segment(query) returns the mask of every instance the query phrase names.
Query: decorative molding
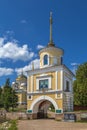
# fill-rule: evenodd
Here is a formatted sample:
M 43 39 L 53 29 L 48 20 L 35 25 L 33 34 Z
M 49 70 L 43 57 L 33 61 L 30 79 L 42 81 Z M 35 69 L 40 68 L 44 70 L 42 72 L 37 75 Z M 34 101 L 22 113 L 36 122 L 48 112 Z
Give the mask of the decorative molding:
M 40 74 L 49 72 L 60 71 L 64 68 L 63 67 L 62 65 L 60 66 L 52 66 L 44 68 L 37 69 L 33 71 L 31 70 L 32 71 L 27 71 L 28 77 L 29 75 Z
M 26 71 L 28 76 L 30 75 L 39 74 L 50 72 L 57 71 L 61 71 L 62 70 L 68 74 L 69 74 L 69 75 L 72 79 L 74 76 L 74 74 L 64 65 L 58 65 L 60 66 L 56 65 L 58 66 L 50 66 L 45 68 L 41 68 L 33 70 Z
M 55 96 L 56 99 L 62 99 L 63 98 L 63 94 L 61 93 L 56 93 Z M 60 94 L 60 97 L 58 97 L 58 94 Z
M 46 48 L 45 48 L 39 51 L 39 55 L 40 54 L 43 52 L 47 52 L 51 51 L 55 52 L 56 51 L 60 53 L 60 51 L 63 56 L 64 50 L 63 49 L 55 47 L 48 47 Z
M 35 99 L 32 103 L 30 107 L 30 111 L 31 109 L 33 113 L 33 111 L 34 107 L 37 103 L 41 101 L 46 100 L 50 101 L 54 106 L 55 108 L 55 112 L 58 108 L 58 106 L 56 102 L 55 103 L 55 99 L 54 101 L 51 97 L 47 96 L 43 95 L 45 96 L 40 96 L 40 97 Z
M 47 89 L 49 90 L 45 91 L 45 94 L 48 94 L 55 93 L 53 94 L 58 93 L 62 93 L 64 91 L 60 90 L 53 90 Z M 31 93 L 31 92 L 26 93 L 28 94 L 26 95 L 34 95 L 43 94 L 43 91 L 39 90 L 41 91 L 38 90 Z
M 39 81 L 42 80 L 48 79 L 48 89 L 51 89 L 51 76 L 45 76 L 47 77 L 43 76 L 45 77 L 37 77 L 36 80 L 36 87 L 38 91 L 39 89 Z
M 44 73 L 40 75 L 38 75 L 40 76 L 38 77 L 47 76 L 49 75 Z
M 27 100 L 33 100 L 33 96 L 31 95 L 27 95 Z M 29 96 L 31 96 L 31 99 L 29 99 Z

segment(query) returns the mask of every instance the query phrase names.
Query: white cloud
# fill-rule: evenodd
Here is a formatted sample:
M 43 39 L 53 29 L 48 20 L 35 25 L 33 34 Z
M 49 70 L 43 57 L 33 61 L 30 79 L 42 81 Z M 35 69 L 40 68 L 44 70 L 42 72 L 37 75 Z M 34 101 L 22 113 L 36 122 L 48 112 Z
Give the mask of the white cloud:
M 33 54 L 35 53 L 30 50 L 29 49 L 27 44 L 25 44 L 21 46 L 18 45 L 18 41 L 13 39 L 10 43 L 8 40 L 5 44 L 5 38 L 0 38 L 0 58 L 2 59 L 6 59 L 7 58 L 12 60 L 15 61 L 19 60 L 26 61 L 30 60 L 33 56 L 34 57 L 35 54 Z
M 76 74 L 76 71 L 78 67 L 80 64 L 75 62 L 73 62 L 72 64 L 71 62 L 72 69 L 71 67 L 71 71 L 75 74 Z
M 3 46 L 5 38 L 0 38 L 0 47 Z
M 28 22 L 24 19 L 20 21 L 22 24 L 26 24 Z
M 39 44 L 38 46 L 37 44 L 37 49 L 41 49 L 45 47 Z
M 22 68 L 17 68 L 16 67 L 15 72 L 17 72 L 17 74 L 19 74 L 23 71 L 26 75 L 26 71 L 31 70 L 32 70 L 32 62 L 34 65 L 34 69 L 38 69 L 40 66 L 40 60 L 38 59 L 36 59 L 32 61 L 28 64 L 30 65 L 25 66 Z
M 9 75 L 13 74 L 14 70 L 10 68 L 5 68 L 7 67 L 1 68 L 0 66 L 0 77 L 3 76 Z
M 73 66 L 78 66 L 78 63 L 74 63 L 76 62 L 70 64 Z

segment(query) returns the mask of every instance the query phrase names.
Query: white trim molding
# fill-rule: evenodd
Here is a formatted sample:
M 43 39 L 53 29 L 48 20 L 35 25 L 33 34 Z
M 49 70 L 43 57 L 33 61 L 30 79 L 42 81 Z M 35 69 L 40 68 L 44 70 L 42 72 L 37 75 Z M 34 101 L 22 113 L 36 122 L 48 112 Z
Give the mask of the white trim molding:
M 30 77 L 28 75 L 27 80 L 27 92 L 29 92 L 29 79 Z
M 48 89 L 51 89 L 52 85 L 51 87 L 51 76 L 45 76 L 43 77 L 37 77 L 36 80 L 36 90 L 39 90 L 39 81 L 42 80 L 48 79 Z
M 56 102 L 55 103 L 55 99 L 54 101 L 51 97 L 44 95 L 42 96 L 41 96 L 35 99 L 32 103 L 30 107 L 30 111 L 31 109 L 33 113 L 33 110 L 36 104 L 41 101 L 46 100 L 50 101 L 54 106 L 55 108 L 55 113 L 57 109 L 58 111 L 58 106 Z
M 58 71 L 56 71 L 55 74 L 55 90 L 58 90 Z
M 33 74 L 31 77 L 31 92 L 33 92 L 33 87 L 34 89 L 33 82 L 34 82 L 33 79 Z
M 42 64 L 41 68 L 44 68 L 49 66 L 49 59 L 50 61 L 49 54 L 48 53 L 44 54 L 44 55 L 42 59 Z M 47 58 L 48 61 L 48 64 L 44 65 L 44 56 L 47 55 L 48 56 L 48 60 Z
M 71 93 L 72 89 L 72 80 L 65 76 L 64 77 L 64 90 L 66 90 L 66 81 L 70 82 L 69 83 L 69 89 Z
M 33 100 L 33 96 L 31 95 L 27 95 L 27 100 Z M 31 96 L 31 98 L 28 97 Z
M 56 93 L 55 96 L 56 99 L 62 99 L 63 94 L 61 93 Z
M 61 90 L 63 90 L 63 70 L 61 70 Z
M 46 91 L 45 89 L 45 94 L 52 94 L 55 93 L 53 94 L 59 93 L 57 94 L 64 92 L 61 90 L 53 90 L 47 89 Z M 32 92 L 27 92 L 27 95 L 38 95 L 43 94 L 43 91 L 42 90 L 39 90 L 35 91 L 31 93 Z

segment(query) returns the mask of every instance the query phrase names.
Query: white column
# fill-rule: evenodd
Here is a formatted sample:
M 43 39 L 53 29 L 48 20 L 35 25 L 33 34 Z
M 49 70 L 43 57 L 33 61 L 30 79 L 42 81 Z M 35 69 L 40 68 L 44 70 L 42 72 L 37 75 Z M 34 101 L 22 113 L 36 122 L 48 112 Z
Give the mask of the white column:
M 56 71 L 55 74 L 55 90 L 58 90 L 58 71 Z M 57 100 L 57 93 L 55 93 L 55 97 Z
M 58 90 L 58 71 L 56 71 L 55 74 L 55 90 Z
M 61 70 L 61 90 L 63 90 L 63 70 Z
M 27 80 L 27 92 L 29 92 L 29 79 L 30 77 L 28 75 Z
M 32 93 L 34 89 L 33 88 L 33 76 L 31 76 L 31 91 Z

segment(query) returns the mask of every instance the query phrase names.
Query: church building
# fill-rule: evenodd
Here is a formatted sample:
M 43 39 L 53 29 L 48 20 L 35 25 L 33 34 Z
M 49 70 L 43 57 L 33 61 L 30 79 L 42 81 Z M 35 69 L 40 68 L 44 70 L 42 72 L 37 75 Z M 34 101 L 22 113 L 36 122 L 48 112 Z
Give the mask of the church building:
M 16 79 L 16 81 L 12 83 L 12 87 L 14 91 L 15 89 L 16 94 L 18 97 L 18 102 L 17 103 L 19 108 L 26 108 L 27 104 L 27 78 L 23 73 L 23 71 Z
M 32 118 L 33 119 L 41 117 L 39 116 L 46 117 L 47 115 L 47 111 L 49 107 L 52 104 L 54 106 L 55 110 L 55 119 L 59 114 L 63 114 L 64 112 L 68 112 L 73 111 L 73 79 L 74 75 L 70 70 L 70 69 L 66 67 L 63 63 L 63 60 L 64 50 L 58 47 L 56 47 L 56 43 L 55 45 L 52 38 L 52 13 L 50 13 L 50 40 L 46 47 L 42 49 L 39 51 L 40 63 L 40 68 L 38 69 L 34 69 L 34 65 L 32 69 L 32 70 L 27 71 L 27 112 Z

